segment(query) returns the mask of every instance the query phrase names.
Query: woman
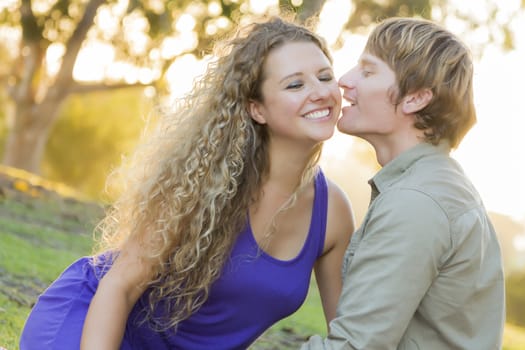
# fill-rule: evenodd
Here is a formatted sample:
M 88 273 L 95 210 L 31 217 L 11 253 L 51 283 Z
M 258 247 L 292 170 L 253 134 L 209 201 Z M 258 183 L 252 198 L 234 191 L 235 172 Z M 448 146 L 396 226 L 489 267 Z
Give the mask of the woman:
M 322 39 L 304 27 L 276 18 L 243 28 L 216 53 L 218 57 L 175 112 L 162 120 L 157 132 L 133 159 L 126 189 L 101 224 L 103 252 L 93 258 L 82 258 L 69 267 L 40 297 L 26 323 L 21 340 L 21 349 L 73 349 L 118 349 L 245 349 L 271 325 L 297 310 L 305 299 L 314 266 L 327 323 L 333 318 L 341 287 L 340 267 L 345 249 L 354 228 L 352 211 L 345 195 L 336 185 L 326 180 L 318 165 L 323 141 L 332 136 L 341 109 L 341 95 L 332 70 L 330 55 Z

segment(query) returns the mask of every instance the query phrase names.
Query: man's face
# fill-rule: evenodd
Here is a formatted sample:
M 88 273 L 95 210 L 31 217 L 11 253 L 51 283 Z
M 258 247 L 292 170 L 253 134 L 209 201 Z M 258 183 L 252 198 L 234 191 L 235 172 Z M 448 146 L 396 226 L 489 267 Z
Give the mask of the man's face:
M 394 71 L 383 61 L 374 55 L 364 52 L 361 56 L 357 65 L 342 76 L 339 80 L 339 85 L 343 90 L 343 98 L 351 104 L 342 108 L 342 115 L 337 124 L 339 130 L 344 133 L 360 137 L 370 141 L 378 137 L 389 137 L 398 127 L 399 120 L 393 100 L 396 89 L 396 79 Z

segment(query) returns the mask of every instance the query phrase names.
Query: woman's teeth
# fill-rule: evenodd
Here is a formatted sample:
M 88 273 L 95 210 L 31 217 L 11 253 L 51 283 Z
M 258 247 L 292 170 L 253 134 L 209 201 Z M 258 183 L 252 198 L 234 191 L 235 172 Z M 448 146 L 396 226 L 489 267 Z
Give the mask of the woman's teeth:
M 329 112 L 330 112 L 329 109 L 323 109 L 325 110 L 320 110 L 305 114 L 304 117 L 307 119 L 319 119 L 328 116 Z

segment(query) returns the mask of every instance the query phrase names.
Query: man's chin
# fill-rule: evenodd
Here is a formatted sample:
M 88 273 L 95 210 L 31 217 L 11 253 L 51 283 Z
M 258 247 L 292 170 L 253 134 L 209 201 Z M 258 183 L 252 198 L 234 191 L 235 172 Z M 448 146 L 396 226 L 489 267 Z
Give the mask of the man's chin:
M 355 134 L 355 130 L 343 120 L 341 120 L 345 117 L 343 117 L 338 121 L 337 126 L 337 130 L 342 133 L 345 134 L 354 136 L 358 136 Z

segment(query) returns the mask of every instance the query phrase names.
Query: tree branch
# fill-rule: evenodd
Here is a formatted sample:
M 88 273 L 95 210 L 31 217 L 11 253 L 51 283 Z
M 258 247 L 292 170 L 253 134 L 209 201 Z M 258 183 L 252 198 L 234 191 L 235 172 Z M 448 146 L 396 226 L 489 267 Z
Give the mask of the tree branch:
M 32 10 L 32 4 L 31 0 L 22 0 L 20 7 L 21 21 L 22 27 L 23 41 L 37 43 L 41 40 L 42 36 L 41 28 L 39 26 Z
M 57 85 L 65 88 L 73 79 L 72 76 L 74 65 L 83 42 L 84 41 L 89 30 L 92 27 L 94 18 L 98 9 L 107 0 L 90 0 L 86 6 L 84 14 L 65 46 L 66 46 L 65 53 L 62 59 L 62 64 L 57 76 Z
M 20 8 L 22 31 L 23 34 L 20 43 L 20 54 L 13 66 L 13 72 L 18 81 L 12 95 L 16 102 L 33 100 L 33 92 L 32 81 L 41 64 L 42 53 L 42 49 L 39 44 L 42 39 L 42 34 L 32 10 L 31 0 L 22 0 Z
M 74 83 L 70 86 L 69 91 L 71 93 L 86 93 L 100 91 L 108 91 L 127 88 L 141 87 L 145 88 L 146 87 L 151 86 L 151 84 L 144 84 L 140 83 L 128 84 L 124 83 L 112 84 L 105 84 L 101 83 L 97 84 L 86 84 Z

